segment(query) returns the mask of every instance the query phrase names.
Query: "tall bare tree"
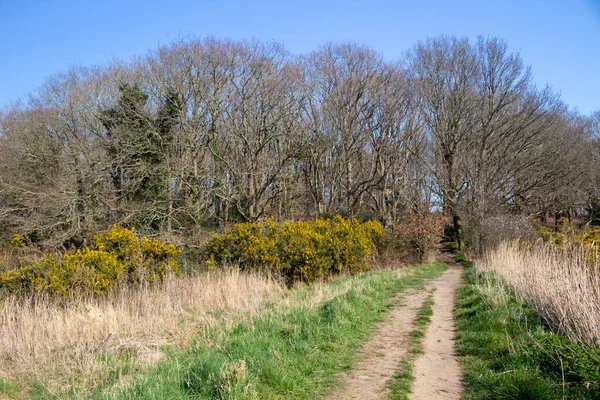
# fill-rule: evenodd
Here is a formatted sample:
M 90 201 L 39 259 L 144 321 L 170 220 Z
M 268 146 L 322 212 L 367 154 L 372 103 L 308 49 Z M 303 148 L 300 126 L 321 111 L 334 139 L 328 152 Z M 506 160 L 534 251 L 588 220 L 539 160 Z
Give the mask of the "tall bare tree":
M 116 222 L 136 225 L 147 234 L 188 234 L 207 224 L 272 217 L 282 219 L 335 214 L 378 218 L 388 223 L 401 221 L 403 215 L 419 208 L 432 209 L 439 204 L 448 212 L 459 232 L 462 220 L 471 226 L 476 242 L 483 243 L 484 222 L 497 212 L 527 215 L 565 215 L 597 209 L 598 114 L 587 119 L 569 111 L 549 88 L 539 89 L 532 84 L 531 72 L 502 39 L 480 37 L 475 43 L 465 38 L 437 37 L 419 43 L 398 63 L 387 62 L 374 50 L 354 44 L 329 44 L 305 56 L 293 56 L 281 44 L 224 40 L 212 38 L 178 40 L 130 63 L 113 63 L 100 68 L 75 68 L 51 78 L 27 102 L 0 112 L 0 236 L 18 232 L 52 246 L 77 244 L 92 233 Z

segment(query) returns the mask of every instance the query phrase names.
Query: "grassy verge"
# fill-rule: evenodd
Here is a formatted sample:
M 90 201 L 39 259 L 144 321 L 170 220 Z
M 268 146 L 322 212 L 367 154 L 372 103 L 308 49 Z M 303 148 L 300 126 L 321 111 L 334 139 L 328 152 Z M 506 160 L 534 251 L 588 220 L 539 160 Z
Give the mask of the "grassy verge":
M 430 322 L 433 312 L 432 307 L 434 303 L 431 293 L 428 298 L 423 304 L 417 313 L 416 319 L 413 323 L 414 328 L 410 335 L 410 339 L 409 358 L 401 362 L 400 368 L 390 386 L 391 392 L 389 396 L 389 400 L 408 400 L 408 394 L 411 393 L 411 386 L 414 379 L 413 371 L 414 363 L 414 359 L 420 354 L 422 354 L 422 340 L 425 335 L 425 332 Z
M 184 349 L 165 348 L 166 357 L 155 365 L 133 375 L 122 369 L 123 364 L 116 360 L 108 379 L 96 387 L 92 393 L 70 392 L 59 397 L 110 399 L 153 399 L 214 398 L 221 399 L 280 398 L 311 399 L 329 393 L 336 386 L 335 373 L 351 367 L 355 353 L 381 318 L 393 306 L 395 294 L 412 287 L 422 288 L 428 280 L 437 276 L 446 268 L 443 264 L 436 263 L 425 266 L 413 267 L 399 271 L 375 271 L 355 276 L 342 278 L 330 284 L 316 285 L 307 289 L 294 289 L 286 298 L 269 305 L 271 309 L 251 320 L 240 323 L 232 328 L 214 326 L 198 335 L 191 346 Z M 47 398 L 48 392 L 39 391 L 37 398 Z
M 464 264 L 466 285 L 458 290 L 456 316 L 458 332 L 457 339 L 457 350 L 462 356 L 465 385 L 464 399 L 600 399 L 600 349 L 578 344 L 561 335 L 551 332 L 535 312 L 516 298 L 494 274 L 478 275 L 471 264 L 460 257 L 456 259 Z
M 0 379 L 0 399 L 3 398 L 11 398 L 16 397 L 19 393 L 19 388 L 7 382 L 1 378 Z

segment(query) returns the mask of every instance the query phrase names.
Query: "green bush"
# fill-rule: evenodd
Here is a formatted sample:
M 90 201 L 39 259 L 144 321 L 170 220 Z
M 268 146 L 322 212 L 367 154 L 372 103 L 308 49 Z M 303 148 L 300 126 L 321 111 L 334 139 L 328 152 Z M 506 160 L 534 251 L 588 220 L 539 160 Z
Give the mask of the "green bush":
M 168 272 L 178 272 L 178 264 L 174 257 L 181 251 L 172 244 L 168 244 L 144 237 L 140 239 L 134 234 L 134 228 L 128 229 L 116 225 L 104 234 L 95 235 L 95 248 L 85 248 L 78 250 L 73 254 L 64 254 L 60 256 L 48 255 L 40 261 L 16 269 L 12 269 L 0 274 L 0 289 L 9 292 L 19 291 L 41 293 L 62 298 L 80 294 L 107 294 L 116 284 L 151 283 L 163 280 Z
M 275 223 L 269 220 L 262 223 L 245 223 L 235 224 L 231 230 L 222 234 L 215 234 L 205 245 L 206 263 L 210 268 L 227 264 L 237 264 L 243 269 L 255 269 L 281 273 L 290 283 L 296 281 L 311 282 L 317 279 L 342 272 L 357 273 L 367 269 L 367 260 L 373 249 L 373 242 L 383 234 L 383 227 L 378 221 L 368 221 L 363 223 L 355 219 L 347 219 L 337 216 L 331 219 L 319 219 L 314 221 Z

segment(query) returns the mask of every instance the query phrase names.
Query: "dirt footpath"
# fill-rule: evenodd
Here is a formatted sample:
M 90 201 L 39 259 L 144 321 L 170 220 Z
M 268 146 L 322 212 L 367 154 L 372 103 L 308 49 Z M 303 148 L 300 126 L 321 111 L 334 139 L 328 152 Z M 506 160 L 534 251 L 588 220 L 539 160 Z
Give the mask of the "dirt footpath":
M 409 342 L 409 333 L 414 329 L 413 324 L 416 314 L 428 296 L 430 288 L 435 288 L 433 296 L 434 301 L 432 318 L 423 341 L 423 354 L 416 359 L 413 372 L 415 379 L 410 399 L 459 399 L 462 391 L 461 374 L 454 347 L 455 326 L 453 317 L 454 303 L 454 290 L 461 284 L 461 268 L 446 256 L 442 260 L 450 266 L 441 277 L 431 282 L 427 290 L 410 290 L 402 294 L 403 304 L 398 306 L 378 325 L 372 338 L 361 350 L 358 355 L 360 360 L 353 369 L 340 375 L 340 389 L 330 397 L 335 400 L 356 399 L 386 399 L 389 395 L 388 383 L 399 369 L 400 362 L 408 358 Z
M 361 350 L 358 355 L 361 360 L 353 369 L 343 374 L 340 379 L 341 384 L 340 388 L 331 398 L 336 400 L 357 399 L 371 400 L 387 398 L 388 392 L 386 384 L 397 372 L 401 360 L 408 356 L 409 334 L 413 328 L 412 324 L 417 312 L 429 294 L 425 291 L 417 291 L 411 289 L 404 293 L 402 305 L 397 307 L 387 316 L 386 320 L 378 324 L 373 337 Z
M 462 391 L 461 372 L 455 349 L 455 335 L 456 331 L 453 313 L 455 305 L 454 291 L 461 285 L 462 268 L 457 264 L 446 260 L 449 268 L 435 283 L 436 290 L 433 295 L 434 304 L 432 317 L 423 340 L 423 354 L 416 359 L 413 374 L 415 378 L 409 398 L 415 400 L 454 399 L 460 399 Z

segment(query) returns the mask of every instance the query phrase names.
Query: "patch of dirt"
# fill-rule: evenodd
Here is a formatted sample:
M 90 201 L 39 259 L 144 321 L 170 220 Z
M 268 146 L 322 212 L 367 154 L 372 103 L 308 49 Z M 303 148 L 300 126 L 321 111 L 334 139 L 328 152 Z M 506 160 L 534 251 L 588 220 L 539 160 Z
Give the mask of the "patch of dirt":
M 417 310 L 421 307 L 428 295 L 427 291 L 409 290 L 402 294 L 402 305 L 398 306 L 387 315 L 385 320 L 378 324 L 373 337 L 360 351 L 358 355 L 360 360 L 353 369 L 340 375 L 340 389 L 330 397 L 335 400 L 358 399 L 366 400 L 387 398 L 388 390 L 386 383 L 393 378 L 399 367 L 400 362 L 408 356 L 409 334 L 413 329 L 412 323 L 415 318 Z
M 447 255 L 442 254 L 441 260 L 448 264 L 448 270 L 433 283 L 436 289 L 433 295 L 434 304 L 432 317 L 423 340 L 423 354 L 416 359 L 413 373 L 415 377 L 410 398 L 414 400 L 455 399 L 460 399 L 463 387 L 461 379 L 462 375 L 455 348 L 455 338 L 456 330 L 453 312 L 455 307 L 455 291 L 461 284 L 462 268 Z

